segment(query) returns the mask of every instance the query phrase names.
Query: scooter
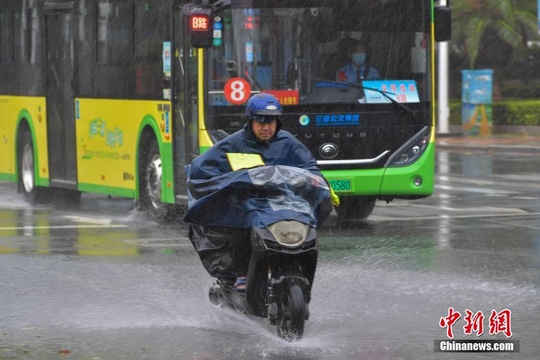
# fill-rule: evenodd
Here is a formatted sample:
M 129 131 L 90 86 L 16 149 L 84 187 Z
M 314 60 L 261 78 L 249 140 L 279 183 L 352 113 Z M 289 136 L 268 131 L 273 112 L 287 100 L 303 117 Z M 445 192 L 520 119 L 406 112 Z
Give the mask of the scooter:
M 316 230 L 308 224 L 295 221 L 281 221 L 264 228 L 252 228 L 250 236 L 252 247 L 251 257 L 247 275 L 247 280 L 245 292 L 239 292 L 229 284 L 219 280 L 211 286 L 209 293 L 210 301 L 215 304 L 224 306 L 245 313 L 260 317 L 268 318 L 270 324 L 276 326 L 278 336 L 290 341 L 298 340 L 303 336 L 305 322 L 309 317 L 309 305 L 311 298 L 311 292 L 317 261 L 317 239 Z
M 235 189 L 226 193 L 234 198 L 228 203 L 243 204 L 247 210 L 245 219 L 249 225 L 249 238 L 251 245 L 251 253 L 248 267 L 245 291 L 241 293 L 229 283 L 218 278 L 210 287 L 209 298 L 212 303 L 247 314 L 268 319 L 270 324 L 276 326 L 278 336 L 288 341 L 297 341 L 303 337 L 305 321 L 309 319 L 309 308 L 318 255 L 318 243 L 316 227 L 316 209 L 328 195 L 328 188 L 323 179 L 306 170 L 285 166 L 268 166 L 244 170 L 249 180 L 245 182 L 245 176 L 239 173 L 235 175 L 240 181 L 232 180 L 227 187 Z M 206 238 L 203 227 L 199 227 L 198 240 L 190 238 L 199 252 L 196 241 Z

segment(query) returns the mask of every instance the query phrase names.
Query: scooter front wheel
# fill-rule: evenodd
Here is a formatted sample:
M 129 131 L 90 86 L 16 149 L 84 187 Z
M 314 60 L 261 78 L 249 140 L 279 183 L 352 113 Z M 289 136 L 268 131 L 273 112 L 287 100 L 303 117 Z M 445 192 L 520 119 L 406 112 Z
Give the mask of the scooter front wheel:
M 303 335 L 304 329 L 306 311 L 304 295 L 301 287 L 296 284 L 291 284 L 288 288 L 287 294 L 283 294 L 280 304 L 280 310 L 276 324 L 278 336 L 288 341 L 297 341 L 301 339 Z

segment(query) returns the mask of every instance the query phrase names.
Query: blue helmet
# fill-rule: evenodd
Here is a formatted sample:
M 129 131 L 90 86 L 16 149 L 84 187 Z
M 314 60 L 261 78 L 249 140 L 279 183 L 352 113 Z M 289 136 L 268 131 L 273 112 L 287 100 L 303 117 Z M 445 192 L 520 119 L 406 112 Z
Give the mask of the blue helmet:
M 254 119 L 261 122 L 269 121 L 275 119 L 280 123 L 281 123 L 279 116 L 282 115 L 282 109 L 281 105 L 276 97 L 270 94 L 266 93 L 260 93 L 251 97 L 248 101 L 246 105 L 246 114 L 249 120 Z

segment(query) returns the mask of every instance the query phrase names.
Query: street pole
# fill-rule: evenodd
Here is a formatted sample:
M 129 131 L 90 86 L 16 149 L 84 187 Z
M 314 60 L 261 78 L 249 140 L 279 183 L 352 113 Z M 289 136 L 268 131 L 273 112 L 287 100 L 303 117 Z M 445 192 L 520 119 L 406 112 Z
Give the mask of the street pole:
M 449 71 L 448 56 L 448 42 L 439 42 L 438 45 L 438 113 L 437 130 L 439 134 L 449 134 L 449 114 L 448 97 L 449 99 L 448 90 L 448 75 Z M 447 6 L 447 1 L 445 0 L 439 0 L 439 6 Z

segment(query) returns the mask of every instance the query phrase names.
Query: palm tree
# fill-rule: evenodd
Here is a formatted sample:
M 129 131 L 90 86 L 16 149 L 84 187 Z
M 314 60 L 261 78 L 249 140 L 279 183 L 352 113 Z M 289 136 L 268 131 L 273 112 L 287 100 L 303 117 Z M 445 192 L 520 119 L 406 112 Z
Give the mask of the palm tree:
M 523 49 L 526 45 L 528 38 L 537 32 L 537 19 L 532 13 L 521 9 L 517 0 L 452 0 L 451 5 L 453 17 L 452 22 L 453 33 L 452 40 L 452 49 L 466 58 L 471 69 L 482 63 L 482 65 L 491 64 L 495 67 L 504 66 L 511 58 L 513 51 Z

